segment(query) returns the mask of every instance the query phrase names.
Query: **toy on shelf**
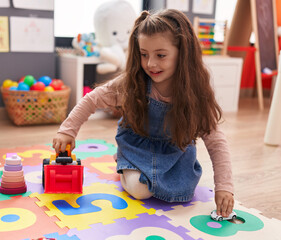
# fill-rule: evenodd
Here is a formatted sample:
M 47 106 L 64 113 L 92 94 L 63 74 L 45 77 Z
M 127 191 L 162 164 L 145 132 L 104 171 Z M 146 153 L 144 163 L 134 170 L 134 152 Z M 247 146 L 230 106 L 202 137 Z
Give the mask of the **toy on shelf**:
M 17 194 L 24 193 L 28 190 L 27 189 L 22 168 L 21 158 L 15 153 L 7 153 L 6 156 L 5 162 L 0 189 L 0 193 L 5 194 Z
M 123 0 L 113 0 L 111 1 L 107 1 L 101 4 L 96 10 L 94 14 L 94 25 L 97 45 L 99 49 L 101 63 L 98 64 L 96 69 L 99 74 L 104 74 L 113 73 L 120 70 L 124 70 L 126 65 L 126 57 L 130 32 L 135 20 L 136 16 L 134 9 L 131 4 L 127 1 Z
M 72 42 L 72 46 L 76 49 L 77 49 L 80 54 L 80 55 L 88 57 L 94 56 L 99 57 L 100 54 L 99 53 L 96 48 L 97 43 L 95 41 L 95 34 L 93 33 L 86 33 L 82 34 L 78 34 L 77 37 L 73 38 Z
M 92 88 L 88 86 L 84 86 L 83 89 L 83 96 L 85 96 L 85 95 L 93 90 Z
M 43 159 L 42 178 L 43 186 L 46 193 L 82 193 L 83 185 L 83 166 L 81 166 L 81 159 L 76 159 L 76 155 L 71 153 L 70 149 L 70 145 L 67 145 L 65 152 L 60 152 L 59 154 L 51 155 L 50 159 Z
M 202 49 L 202 54 L 207 55 L 226 55 L 227 51 L 227 21 L 219 21 L 212 19 L 207 19 L 196 17 L 194 19 L 194 29 L 197 36 L 200 42 Z
M 216 209 L 215 211 L 214 209 L 211 213 L 211 218 L 216 221 L 231 220 L 233 220 L 237 218 L 237 215 L 233 210 L 232 213 L 230 213 L 228 217 L 222 217 L 221 215 L 217 215 Z

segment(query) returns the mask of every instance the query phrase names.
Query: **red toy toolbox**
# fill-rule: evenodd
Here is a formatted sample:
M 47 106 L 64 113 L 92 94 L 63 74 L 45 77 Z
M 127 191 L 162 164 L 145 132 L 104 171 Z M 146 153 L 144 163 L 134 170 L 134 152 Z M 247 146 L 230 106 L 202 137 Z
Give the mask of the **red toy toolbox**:
M 83 187 L 83 171 L 84 167 L 80 165 L 44 165 L 45 179 L 45 193 L 78 193 L 76 194 L 82 193 Z

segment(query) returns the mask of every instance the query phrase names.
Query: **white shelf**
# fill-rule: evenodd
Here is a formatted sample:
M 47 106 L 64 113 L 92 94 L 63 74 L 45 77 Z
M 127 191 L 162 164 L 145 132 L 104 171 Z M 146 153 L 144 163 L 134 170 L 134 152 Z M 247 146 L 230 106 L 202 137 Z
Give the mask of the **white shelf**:
M 210 73 L 211 77 L 211 82 L 215 92 L 216 98 L 221 107 L 224 112 L 235 112 L 238 110 L 238 106 L 240 87 L 243 59 L 223 56 L 204 56 L 203 59 Z M 99 58 L 95 57 L 84 57 L 69 55 L 63 55 L 59 57 L 59 76 L 71 89 L 70 103 L 69 104 L 71 110 L 83 96 L 84 72 L 84 64 L 96 64 L 100 63 Z
M 238 109 L 239 98 L 241 78 L 243 60 L 242 58 L 238 58 L 223 56 L 204 56 L 203 59 L 210 73 L 211 77 L 211 83 L 213 87 L 215 92 L 216 98 L 219 104 L 224 112 L 236 112 Z
M 71 110 L 78 102 L 83 96 L 84 76 L 84 65 L 87 64 L 96 64 L 100 63 L 100 59 L 94 56 L 92 57 L 87 57 L 77 56 L 69 54 L 64 54 L 66 55 L 59 56 L 59 78 L 63 80 L 65 84 L 71 88 L 71 91 L 69 103 L 69 110 Z

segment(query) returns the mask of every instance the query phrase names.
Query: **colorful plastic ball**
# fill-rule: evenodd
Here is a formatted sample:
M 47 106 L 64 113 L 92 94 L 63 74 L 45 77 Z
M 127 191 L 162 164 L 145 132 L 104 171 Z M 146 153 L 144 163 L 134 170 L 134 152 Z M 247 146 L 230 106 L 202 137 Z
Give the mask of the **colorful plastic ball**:
M 18 88 L 17 89 L 21 91 L 29 91 L 30 89 L 30 88 L 26 83 L 22 82 L 18 84 Z
M 26 75 L 24 78 L 24 83 L 26 83 L 29 87 L 33 85 L 34 84 L 34 80 L 35 80 L 33 76 L 31 75 Z
M 6 79 L 5 81 L 4 79 L 3 85 L 2 83 L 3 88 L 10 88 L 12 85 L 13 81 L 10 79 Z
M 44 86 L 49 86 L 49 85 L 52 81 L 52 79 L 48 76 L 43 76 L 39 78 L 38 81 L 38 82 L 42 82 L 46 85 Z
M 14 81 L 13 81 L 11 85 L 11 87 L 17 87 L 18 86 L 18 82 Z
M 24 76 L 20 78 L 18 82 L 19 82 L 19 83 L 24 81 L 25 76 Z
M 53 92 L 54 90 L 54 88 L 50 86 L 46 86 L 48 87 L 45 87 L 44 91 L 47 92 Z
M 17 91 L 19 89 L 15 86 L 12 86 L 8 89 L 12 91 Z
M 64 90 L 68 88 L 66 85 L 62 85 L 61 89 L 59 90 Z
M 44 91 L 45 87 L 44 83 L 42 82 L 37 82 L 32 86 L 32 90 L 39 91 Z
M 64 85 L 62 80 L 58 79 L 53 79 L 49 86 L 53 87 L 55 91 L 56 90 L 61 90 L 62 86 Z

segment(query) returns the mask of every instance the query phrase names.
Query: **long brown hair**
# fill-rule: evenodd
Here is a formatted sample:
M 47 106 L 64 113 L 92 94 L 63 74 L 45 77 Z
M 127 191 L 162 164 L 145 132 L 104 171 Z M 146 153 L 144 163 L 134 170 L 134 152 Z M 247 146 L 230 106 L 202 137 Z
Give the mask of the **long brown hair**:
M 172 107 L 165 118 L 166 126 L 168 120 L 171 133 L 171 142 L 183 149 L 198 138 L 210 133 L 211 129 L 216 129 L 216 125 L 221 118 L 222 112 L 214 97 L 214 93 L 210 85 L 210 77 L 208 72 L 203 63 L 200 44 L 187 17 L 182 12 L 172 9 L 168 9 L 151 14 L 147 11 L 143 11 L 140 16 L 136 19 L 129 41 L 128 56 L 126 68 L 122 83 L 122 94 L 123 98 L 122 103 L 123 120 L 121 126 L 130 126 L 139 135 L 148 136 L 145 127 L 148 122 L 147 115 L 148 105 L 146 97 L 146 87 L 145 73 L 141 66 L 141 58 L 138 40 L 139 34 L 144 34 L 150 36 L 156 33 L 160 33 L 171 32 L 174 38 L 173 44 L 178 47 L 179 51 L 178 65 L 175 73 L 172 94 Z

